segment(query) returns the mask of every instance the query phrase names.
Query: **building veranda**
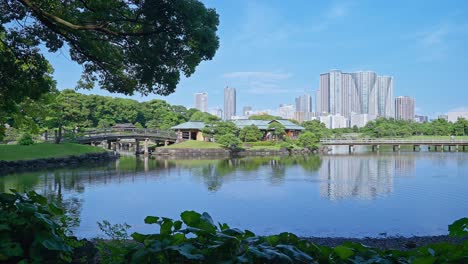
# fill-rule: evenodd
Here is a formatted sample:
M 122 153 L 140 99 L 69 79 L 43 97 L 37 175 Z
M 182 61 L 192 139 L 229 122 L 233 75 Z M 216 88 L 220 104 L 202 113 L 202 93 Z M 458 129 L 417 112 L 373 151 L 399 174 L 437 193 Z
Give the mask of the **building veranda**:
M 239 119 L 241 120 L 225 121 L 234 123 L 238 130 L 240 130 L 247 126 L 256 125 L 263 134 L 262 140 L 267 140 L 272 138 L 272 130 L 269 128 L 272 123 L 277 123 L 281 124 L 284 128 L 285 132 L 285 136 L 292 139 L 297 139 L 298 136 L 305 128 L 292 122 L 289 120 L 282 119 L 270 120 L 261 120 Z M 202 131 L 209 124 L 199 121 L 189 121 L 170 128 L 176 131 L 177 137 L 177 141 L 190 140 L 204 141 L 208 138 L 204 136 Z

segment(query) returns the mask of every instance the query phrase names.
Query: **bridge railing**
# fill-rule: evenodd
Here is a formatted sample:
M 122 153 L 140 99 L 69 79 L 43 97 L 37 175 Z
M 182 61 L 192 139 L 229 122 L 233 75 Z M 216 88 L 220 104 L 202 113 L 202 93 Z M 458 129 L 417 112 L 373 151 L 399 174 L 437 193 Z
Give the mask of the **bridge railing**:
M 86 131 L 83 134 L 80 138 L 91 138 L 103 136 L 117 136 L 138 135 L 142 135 L 155 136 L 167 138 L 176 138 L 176 134 L 175 132 L 170 130 L 150 129 L 105 129 L 101 130 Z
M 334 138 L 326 138 L 320 140 L 320 143 L 325 144 L 468 144 L 468 140 L 464 139 L 401 139 L 395 138 L 385 139 L 363 138 L 358 139 Z
M 74 133 L 72 138 L 73 138 L 79 141 L 82 140 L 97 138 L 110 137 L 126 136 L 135 135 L 141 136 L 142 135 L 146 135 L 150 137 L 158 137 L 172 139 L 176 139 L 177 137 L 175 132 L 170 130 L 150 129 L 100 129 L 96 130 L 91 130 Z M 48 135 L 47 141 L 55 141 L 55 135 Z M 62 136 L 62 140 L 66 140 L 67 136 L 65 134 Z

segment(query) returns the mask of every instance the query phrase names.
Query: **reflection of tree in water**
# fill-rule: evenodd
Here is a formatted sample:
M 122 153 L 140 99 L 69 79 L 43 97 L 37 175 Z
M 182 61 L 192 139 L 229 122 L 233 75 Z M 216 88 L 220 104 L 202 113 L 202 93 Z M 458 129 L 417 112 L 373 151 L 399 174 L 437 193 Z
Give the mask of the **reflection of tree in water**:
M 286 176 L 286 171 L 288 167 L 298 165 L 307 171 L 316 171 L 320 168 L 321 160 L 319 156 L 299 156 L 295 157 L 289 156 L 284 157 L 257 157 L 235 158 L 219 160 L 195 160 L 173 161 L 174 166 L 179 166 L 191 168 L 193 175 L 201 177 L 207 186 L 208 190 L 213 191 L 219 190 L 223 183 L 232 179 L 241 177 L 244 179 L 253 178 L 257 178 L 258 174 L 246 173 L 242 173 L 263 170 L 270 170 L 267 174 L 272 183 L 277 184 L 282 182 Z

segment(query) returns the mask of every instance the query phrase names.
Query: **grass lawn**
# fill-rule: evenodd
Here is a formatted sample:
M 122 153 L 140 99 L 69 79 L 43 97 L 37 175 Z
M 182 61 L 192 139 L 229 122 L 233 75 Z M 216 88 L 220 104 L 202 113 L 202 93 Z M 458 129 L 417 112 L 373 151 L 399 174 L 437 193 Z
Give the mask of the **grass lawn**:
M 44 158 L 60 157 L 64 157 L 74 155 L 80 155 L 88 153 L 95 153 L 104 152 L 104 149 L 87 145 L 74 144 L 70 143 L 55 144 L 47 143 L 39 143 L 27 146 L 17 145 L 0 145 L 0 160 L 12 161 L 15 160 L 28 160 Z
M 450 140 L 450 136 L 411 136 L 403 139 L 415 139 L 424 140 L 437 139 Z M 455 136 L 454 139 L 458 139 L 459 140 L 463 139 L 468 140 L 468 136 Z
M 189 149 L 191 148 L 210 149 L 219 149 L 223 147 L 219 144 L 214 142 L 208 142 L 192 140 L 187 140 L 189 141 L 184 141 L 180 143 L 170 145 L 162 148 L 173 148 L 171 149 L 178 148 L 185 148 Z

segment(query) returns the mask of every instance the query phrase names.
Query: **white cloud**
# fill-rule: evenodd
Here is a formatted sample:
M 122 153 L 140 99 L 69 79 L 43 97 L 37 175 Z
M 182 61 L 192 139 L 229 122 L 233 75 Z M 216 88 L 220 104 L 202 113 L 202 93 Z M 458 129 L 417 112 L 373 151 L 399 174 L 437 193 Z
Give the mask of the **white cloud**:
M 418 51 L 421 55 L 420 60 L 424 62 L 428 62 L 442 60 L 449 56 L 452 49 L 453 44 L 460 39 L 462 35 L 468 34 L 468 25 L 452 22 L 447 22 L 443 23 L 440 23 L 420 32 L 414 34 L 414 38 L 417 44 Z
M 438 45 L 444 43 L 445 39 L 450 32 L 449 28 L 445 26 L 439 26 L 429 31 L 418 34 L 420 35 L 420 40 L 423 45 L 432 46 Z
M 335 3 L 328 9 L 326 17 L 329 19 L 337 19 L 343 17 L 347 15 L 349 10 L 349 4 L 344 2 L 339 2 L 341 3 Z
M 242 87 L 246 87 L 246 92 L 253 94 L 271 94 L 290 93 L 292 89 L 285 88 L 285 84 L 281 82 L 288 80 L 292 77 L 292 73 L 277 72 L 251 71 L 244 71 L 240 72 L 231 72 L 223 74 L 222 77 L 226 79 L 230 84 L 237 88 Z
M 350 11 L 351 7 L 349 2 L 335 2 L 324 12 L 318 16 L 320 18 L 313 23 L 309 30 L 315 33 L 324 31 L 328 29 L 335 23 L 339 20 L 347 16 Z
M 468 112 L 468 106 L 463 106 L 465 107 L 460 107 L 449 110 L 448 112 Z

